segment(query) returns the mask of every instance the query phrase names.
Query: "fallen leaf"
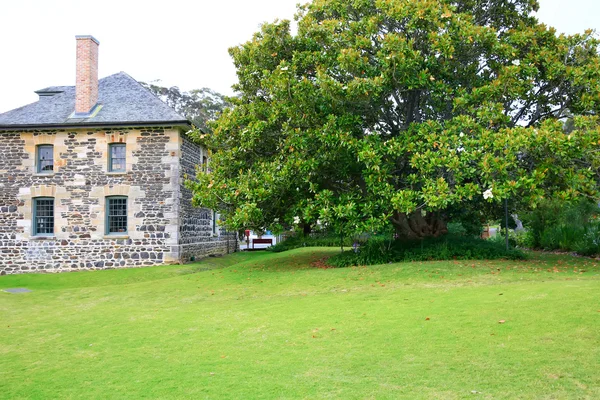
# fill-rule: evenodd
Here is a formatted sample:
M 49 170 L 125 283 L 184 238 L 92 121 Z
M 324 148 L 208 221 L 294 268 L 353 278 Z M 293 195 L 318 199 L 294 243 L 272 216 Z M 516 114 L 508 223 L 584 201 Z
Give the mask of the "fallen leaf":
M 428 321 L 431 319 L 428 317 L 426 317 L 425 320 Z
M 507 321 L 503 320 L 498 321 L 499 324 L 503 324 Z

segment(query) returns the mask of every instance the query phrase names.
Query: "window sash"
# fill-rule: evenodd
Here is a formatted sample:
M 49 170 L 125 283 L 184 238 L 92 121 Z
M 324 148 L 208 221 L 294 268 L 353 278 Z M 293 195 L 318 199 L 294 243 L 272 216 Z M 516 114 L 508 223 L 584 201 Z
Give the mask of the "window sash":
M 123 144 L 110 144 L 109 147 L 109 172 L 124 172 L 126 169 L 126 146 Z
M 41 145 L 37 147 L 37 173 L 53 173 L 53 145 Z
M 33 220 L 34 230 L 34 235 L 38 236 L 53 235 L 54 233 L 54 199 L 50 198 L 39 198 L 34 200 L 34 216 Z
M 106 230 L 108 234 L 120 234 L 127 233 L 127 226 L 128 222 L 127 217 L 127 197 L 113 197 L 107 198 L 106 209 Z

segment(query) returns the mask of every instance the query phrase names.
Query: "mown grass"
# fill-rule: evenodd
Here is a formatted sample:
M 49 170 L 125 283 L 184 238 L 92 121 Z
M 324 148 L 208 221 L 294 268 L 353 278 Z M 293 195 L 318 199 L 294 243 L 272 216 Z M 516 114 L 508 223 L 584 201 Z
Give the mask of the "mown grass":
M 280 253 L 248 253 L 208 259 L 194 265 L 45 275 L 0 276 L 0 288 L 27 287 L 34 292 L 19 295 L 0 292 L 0 398 L 174 398 L 253 399 L 270 398 L 417 399 L 600 398 L 600 263 L 589 259 L 537 254 L 527 261 L 463 261 L 408 263 L 338 269 L 320 269 L 320 259 L 336 253 L 337 249 L 309 248 Z

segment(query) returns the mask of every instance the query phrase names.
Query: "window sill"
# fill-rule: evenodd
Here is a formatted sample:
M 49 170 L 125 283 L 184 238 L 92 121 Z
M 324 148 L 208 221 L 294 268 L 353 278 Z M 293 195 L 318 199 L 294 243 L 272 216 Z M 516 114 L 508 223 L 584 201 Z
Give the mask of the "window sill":
M 117 234 L 113 234 L 109 235 L 104 235 L 104 239 L 130 239 L 130 236 L 126 234 L 125 235 Z
M 126 171 L 107 171 L 106 174 L 112 176 L 127 175 L 128 172 Z
M 50 173 L 41 173 L 37 172 L 32 175 L 35 177 L 52 177 L 56 174 L 54 172 Z
M 31 235 L 30 240 L 35 241 L 52 240 L 56 240 L 56 236 L 43 236 L 39 235 L 41 236 L 32 236 Z

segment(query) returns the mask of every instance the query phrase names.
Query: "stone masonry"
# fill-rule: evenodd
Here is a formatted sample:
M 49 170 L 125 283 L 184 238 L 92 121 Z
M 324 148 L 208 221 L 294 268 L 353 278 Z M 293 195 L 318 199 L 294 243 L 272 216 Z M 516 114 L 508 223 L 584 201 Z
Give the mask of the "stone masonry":
M 43 271 L 51 272 L 145 266 L 178 263 L 207 256 L 232 252 L 237 248 L 235 236 L 221 231 L 213 220 L 215 215 L 211 210 L 192 207 L 192 194 L 184 185 L 185 177 L 193 177 L 202 162 L 203 149 L 188 139 L 179 127 L 115 129 L 81 128 L 49 130 L 20 130 L 0 132 L 0 274 Z M 127 196 L 127 233 L 118 236 L 105 234 L 105 204 L 107 196 Z M 54 197 L 54 236 L 33 236 L 32 203 L 36 197 Z M 50 174 L 37 174 L 35 164 L 36 146 L 52 143 L 54 155 L 54 172 Z M 126 143 L 126 172 L 108 172 L 108 147 L 109 143 Z
M 238 246 L 235 234 L 221 230 L 215 220 L 216 215 L 211 209 L 192 207 L 192 192 L 183 184 L 181 188 L 180 217 L 180 258 L 184 261 L 190 261 L 206 255 L 213 255 L 236 252 Z M 198 168 L 202 166 L 202 161 L 205 151 L 186 137 L 182 136 L 181 149 L 182 153 L 181 166 L 181 183 L 195 176 Z

